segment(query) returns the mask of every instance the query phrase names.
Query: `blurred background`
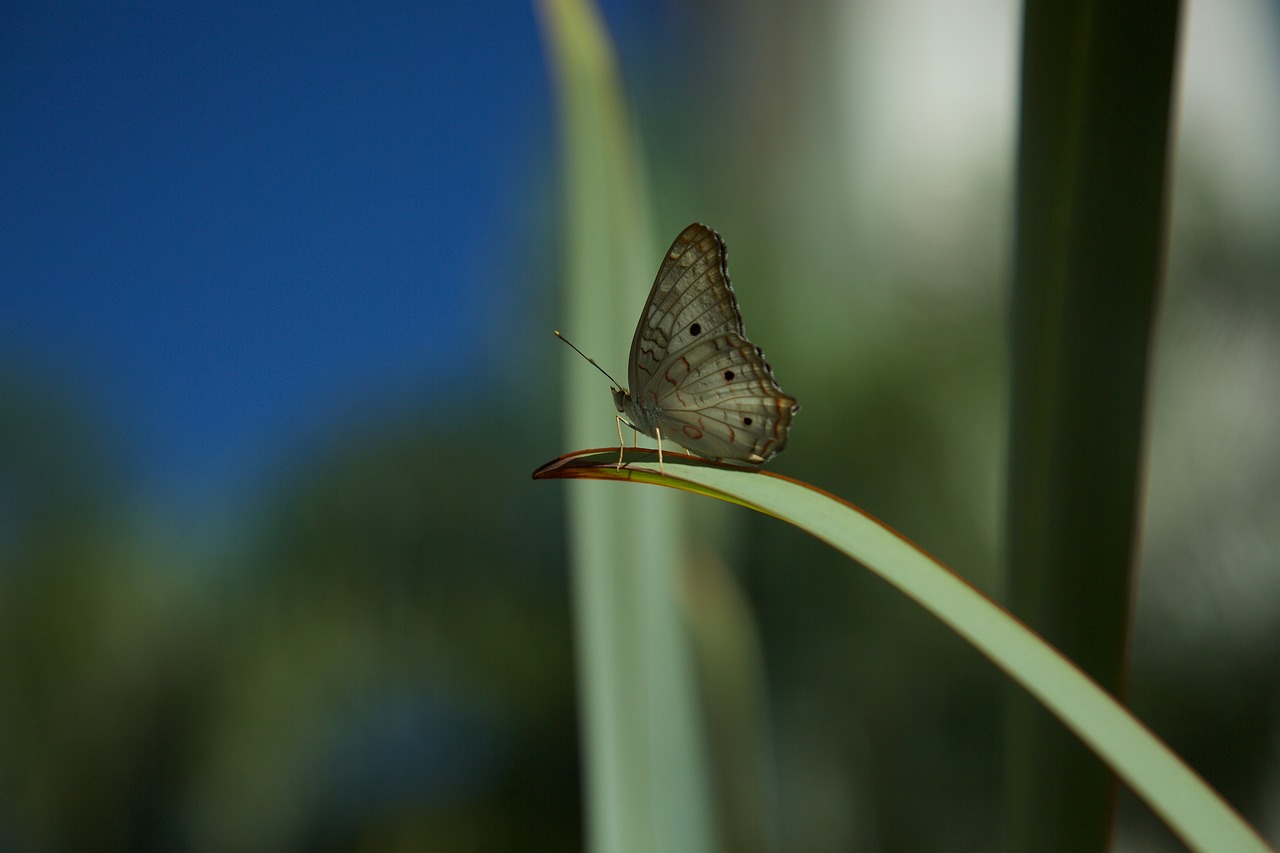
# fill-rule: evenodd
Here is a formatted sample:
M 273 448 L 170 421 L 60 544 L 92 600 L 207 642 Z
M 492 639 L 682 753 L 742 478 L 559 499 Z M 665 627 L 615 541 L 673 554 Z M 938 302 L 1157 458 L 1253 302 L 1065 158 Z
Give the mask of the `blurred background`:
M 555 107 L 534 9 L 527 5 L 232 4 L 203 8 L 132 2 L 9 4 L 0 17 L 0 850 L 566 850 L 582 845 L 577 730 L 561 484 L 532 483 L 531 470 L 566 450 L 555 422 L 565 349 L 556 343 L 561 224 Z M 781 4 L 604 2 L 644 147 L 661 245 L 695 219 L 722 232 L 748 329 L 804 408 L 773 470 L 817 483 L 880 516 L 985 589 L 997 594 L 1006 397 L 1005 319 L 1020 12 L 1007 0 Z M 1130 682 L 1135 710 L 1275 843 L 1280 843 L 1280 63 L 1280 8 L 1273 2 L 1190 3 L 1186 19 L 1169 270 L 1155 344 L 1146 517 Z M 796 531 L 740 515 L 729 563 L 755 623 L 767 676 L 777 810 L 785 850 L 990 850 L 999 828 L 1001 678 L 989 664 L 884 586 Z M 1179 849 L 1142 805 L 1121 801 L 1120 849 Z M 620 376 L 629 341 L 594 357 Z M 602 379 L 599 418 L 612 431 L 613 410 Z M 650 281 L 634 282 L 637 315 Z

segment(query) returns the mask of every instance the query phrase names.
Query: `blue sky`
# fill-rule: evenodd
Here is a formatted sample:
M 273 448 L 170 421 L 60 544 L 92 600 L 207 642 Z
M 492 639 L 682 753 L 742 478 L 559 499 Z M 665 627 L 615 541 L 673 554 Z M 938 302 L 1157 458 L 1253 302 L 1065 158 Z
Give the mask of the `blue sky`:
M 0 364 L 58 383 L 127 438 L 140 487 L 161 502 L 202 504 L 231 490 L 311 423 L 359 402 L 402 389 L 463 393 L 486 363 L 478 327 L 497 294 L 495 255 L 519 226 L 531 187 L 554 189 L 549 176 L 555 143 L 546 69 L 531 4 L 210 3 L 45 3 L 7 7 L 0 27 Z

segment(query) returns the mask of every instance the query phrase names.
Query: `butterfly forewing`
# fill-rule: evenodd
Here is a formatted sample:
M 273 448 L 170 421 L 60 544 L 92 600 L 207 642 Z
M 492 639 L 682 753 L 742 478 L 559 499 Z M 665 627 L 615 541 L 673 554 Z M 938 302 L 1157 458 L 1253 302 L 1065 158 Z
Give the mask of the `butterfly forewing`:
M 633 338 L 628 379 L 632 393 L 639 396 L 650 390 L 659 375 L 664 362 L 700 339 L 731 331 L 743 334 L 742 319 L 727 276 L 725 246 L 719 235 L 704 225 L 696 223 L 685 228 L 672 244 L 663 260 Z

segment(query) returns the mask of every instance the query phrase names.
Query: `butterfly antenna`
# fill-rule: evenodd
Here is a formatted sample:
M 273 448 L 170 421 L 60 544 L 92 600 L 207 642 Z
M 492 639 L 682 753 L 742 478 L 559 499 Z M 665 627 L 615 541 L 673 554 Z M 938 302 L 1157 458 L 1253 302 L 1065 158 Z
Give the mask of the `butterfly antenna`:
M 553 332 L 561 341 L 568 345 L 588 362 L 608 378 L 615 387 L 620 388 L 624 387 L 619 383 L 593 359 L 587 356 L 566 338 L 557 330 Z

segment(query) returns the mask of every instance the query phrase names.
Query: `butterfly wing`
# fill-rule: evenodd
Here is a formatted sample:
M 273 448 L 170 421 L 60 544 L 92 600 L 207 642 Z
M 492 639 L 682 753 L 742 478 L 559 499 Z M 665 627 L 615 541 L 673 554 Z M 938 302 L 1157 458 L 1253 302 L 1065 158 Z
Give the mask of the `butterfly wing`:
M 761 350 L 745 337 L 741 316 L 727 273 L 726 248 L 718 234 L 699 223 L 687 227 L 676 239 L 663 262 L 633 340 L 629 379 L 636 394 L 636 414 L 646 413 L 668 438 L 706 457 L 763 463 L 784 449 L 792 420 L 800 406 L 780 389 Z
M 793 417 L 799 410 L 798 402 L 781 391 L 761 350 L 744 337 L 733 332 L 694 343 L 664 367 L 662 376 L 671 380 L 656 400 L 663 435 L 705 457 L 763 463 L 785 448 Z
M 660 267 L 634 335 L 630 353 L 628 381 L 632 392 L 638 396 L 650 388 L 667 360 L 699 339 L 729 332 L 743 333 L 742 319 L 727 274 L 725 245 L 719 235 L 705 225 L 694 223 L 683 230 L 670 247 Z

